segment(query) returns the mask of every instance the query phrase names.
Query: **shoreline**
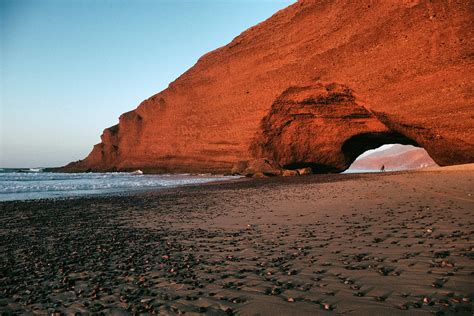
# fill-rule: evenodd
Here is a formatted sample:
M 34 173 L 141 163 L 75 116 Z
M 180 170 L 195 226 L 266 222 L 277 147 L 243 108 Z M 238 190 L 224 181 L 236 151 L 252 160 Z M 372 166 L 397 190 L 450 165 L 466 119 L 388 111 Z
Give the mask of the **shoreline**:
M 240 178 L 235 176 L 174 174 L 152 175 L 139 175 L 127 173 L 114 173 L 110 174 L 100 173 L 95 173 L 83 175 L 74 174 L 71 178 L 56 178 L 56 173 L 47 172 L 21 173 L 10 172 L 4 174 L 7 178 L 0 178 L 0 202 L 11 201 L 22 201 L 48 199 L 65 199 L 85 197 L 90 197 L 132 195 L 158 191 L 169 188 L 208 183 L 231 182 Z
M 166 190 L 183 187 L 196 186 L 211 185 L 223 183 L 233 183 L 243 181 L 258 181 L 258 178 L 239 176 L 241 177 L 226 179 L 225 181 L 217 180 L 208 182 L 200 183 L 181 184 L 176 186 L 164 187 L 133 188 L 122 191 L 118 191 L 94 193 L 87 193 L 83 194 L 41 198 L 30 198 L 20 199 L 0 200 L 0 204 L 5 202 L 26 201 L 76 199 L 87 198 L 114 197 L 132 196 L 150 193 L 157 193 Z M 467 171 L 474 170 L 474 164 L 465 164 L 463 165 L 458 165 L 442 167 L 435 167 L 406 170 L 390 170 L 382 173 L 376 170 L 371 171 L 363 170 L 353 170 L 350 172 L 321 174 L 313 174 L 310 176 L 322 179 L 326 177 L 329 177 L 335 181 L 343 180 L 338 178 L 341 177 L 352 175 L 362 176 L 380 174 L 388 175 L 393 174 L 400 174 L 418 172 L 430 172 Z M 281 181 L 282 183 L 296 181 L 300 180 L 284 180 L 291 178 L 298 178 L 302 176 L 283 177 L 279 176 L 274 177 L 264 177 L 268 183 Z M 206 176 L 226 177 L 222 174 L 195 174 L 179 173 L 177 175 Z M 175 175 L 173 174 L 146 174 L 149 175 Z M 57 173 L 54 171 L 44 171 L 48 173 Z M 49 168 L 42 168 L 45 170 Z
M 153 187 L 120 192 L 98 193 L 94 193 L 82 195 L 75 195 L 59 197 L 43 198 L 37 198 L 0 201 L 0 206 L 4 203 L 19 203 L 23 202 L 28 203 L 52 201 L 59 202 L 65 200 L 71 201 L 78 200 L 79 202 L 83 199 L 88 200 L 95 199 L 99 200 L 102 199 L 136 197 L 152 196 L 157 198 L 162 194 L 166 195 L 176 193 L 182 189 L 197 190 L 201 188 L 207 188 L 211 190 L 228 189 L 239 189 L 246 188 L 247 184 L 252 187 L 265 186 L 292 184 L 339 182 L 355 179 L 360 177 L 369 176 L 382 173 L 378 172 L 371 172 L 369 173 L 352 173 L 316 174 L 300 176 L 293 176 L 289 177 L 277 176 L 258 178 L 240 176 L 242 177 L 221 181 L 217 180 L 208 182 L 183 184 L 177 186 L 163 187 Z M 386 172 L 382 175 L 399 174 L 411 171 L 396 171 L 392 172 Z
M 0 261 L 0 313 L 105 313 L 128 314 L 141 313 L 238 315 L 271 314 L 323 315 L 327 313 L 358 315 L 403 314 L 430 315 L 437 313 L 471 315 L 474 288 L 473 205 L 474 170 L 461 172 L 409 172 L 320 175 L 255 179 L 242 178 L 229 182 L 199 184 L 129 195 L 0 202 L 0 247 L 2 255 Z

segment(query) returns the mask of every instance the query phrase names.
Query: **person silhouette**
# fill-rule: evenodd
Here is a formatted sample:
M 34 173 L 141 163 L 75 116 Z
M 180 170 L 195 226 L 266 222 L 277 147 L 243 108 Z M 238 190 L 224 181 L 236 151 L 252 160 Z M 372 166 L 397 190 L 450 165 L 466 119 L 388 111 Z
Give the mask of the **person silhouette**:
M 380 172 L 385 172 L 385 167 L 383 164 L 380 169 Z

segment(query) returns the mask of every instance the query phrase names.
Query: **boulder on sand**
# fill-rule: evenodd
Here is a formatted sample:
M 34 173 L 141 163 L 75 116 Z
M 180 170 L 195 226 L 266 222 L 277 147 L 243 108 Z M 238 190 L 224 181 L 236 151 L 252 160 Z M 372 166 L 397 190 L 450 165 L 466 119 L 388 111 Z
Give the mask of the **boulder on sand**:
M 253 176 L 258 177 L 260 173 L 263 176 L 278 176 L 282 174 L 282 170 L 280 166 L 272 161 L 268 159 L 264 158 L 259 158 L 261 159 L 256 159 L 248 161 L 240 161 L 233 166 L 232 171 L 233 174 L 238 174 L 248 176 L 248 177 Z
M 295 170 L 284 169 L 282 175 L 285 177 L 293 176 L 297 176 L 300 174 Z
M 309 167 L 304 167 L 306 168 L 301 168 L 296 170 L 299 175 L 309 175 L 313 173 L 311 168 Z

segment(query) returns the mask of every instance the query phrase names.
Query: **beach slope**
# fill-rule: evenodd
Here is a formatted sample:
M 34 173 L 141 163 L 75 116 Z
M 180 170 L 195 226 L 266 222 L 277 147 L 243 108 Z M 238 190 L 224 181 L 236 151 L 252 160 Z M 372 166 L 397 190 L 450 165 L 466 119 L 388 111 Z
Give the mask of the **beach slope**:
M 431 315 L 438 312 L 471 316 L 474 287 L 473 211 L 474 207 L 474 170 L 438 171 L 353 175 L 319 175 L 302 177 L 241 180 L 235 182 L 188 187 L 153 193 L 129 196 L 0 203 L 0 313 L 54 312 L 73 313 L 137 313 L 188 314 L 205 313 L 215 315 L 315 315 L 329 313 L 352 315 Z

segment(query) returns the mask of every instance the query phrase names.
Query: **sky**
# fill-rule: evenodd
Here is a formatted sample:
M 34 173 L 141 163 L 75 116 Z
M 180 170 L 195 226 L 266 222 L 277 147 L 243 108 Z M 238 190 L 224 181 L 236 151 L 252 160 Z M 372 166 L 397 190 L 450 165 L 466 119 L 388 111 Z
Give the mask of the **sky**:
M 205 53 L 227 44 L 244 30 L 266 19 L 295 0 L 80 0 L 0 0 L 0 30 L 1 34 L 0 59 L 0 168 L 61 166 L 87 156 L 93 145 L 99 142 L 103 129 L 117 123 L 119 115 L 137 107 L 141 101 L 166 88 L 168 84 L 192 66 Z

